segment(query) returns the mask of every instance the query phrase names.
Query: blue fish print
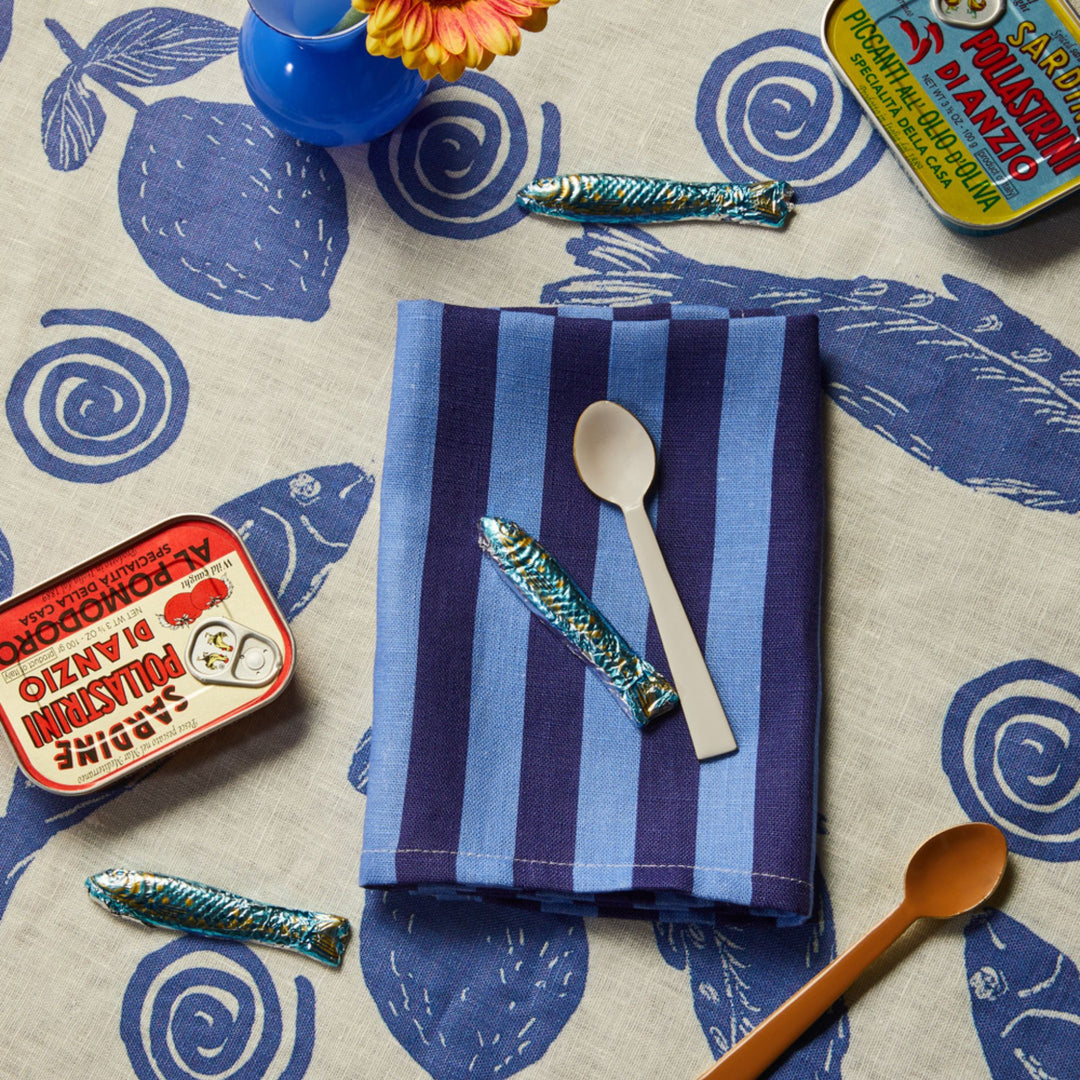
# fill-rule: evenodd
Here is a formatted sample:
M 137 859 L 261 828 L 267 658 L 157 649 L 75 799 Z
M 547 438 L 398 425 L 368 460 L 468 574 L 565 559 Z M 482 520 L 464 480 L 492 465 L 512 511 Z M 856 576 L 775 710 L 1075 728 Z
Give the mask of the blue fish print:
M 948 295 L 889 279 L 803 279 L 726 266 L 704 264 L 672 251 L 643 230 L 589 227 L 566 248 L 587 274 L 551 284 L 542 291 L 544 302 L 632 305 L 659 302 L 717 305 L 734 309 L 817 314 L 827 394 L 862 424 L 934 469 L 971 488 L 1000 495 L 1040 509 L 1076 512 L 1080 507 L 1080 471 L 1075 469 L 1072 440 L 1080 429 L 1080 356 L 978 284 L 947 275 L 942 279 Z
M 973 1019 L 993 1080 L 1057 1080 L 1080 1075 L 1080 972 L 1068 956 L 1001 911 L 987 908 L 972 917 L 965 929 L 965 960 Z
M 14 565 L 9 544 L 4 534 L 0 531 L 0 600 L 6 599 L 12 594 L 14 582 Z
M 368 508 L 374 488 L 374 478 L 359 467 L 349 463 L 320 467 L 270 482 L 218 507 L 213 513 L 237 529 L 249 547 L 254 560 L 289 620 L 302 611 L 319 591 L 332 565 L 345 555 Z
M 484 903 L 452 903 L 399 891 L 369 891 L 360 928 L 360 959 L 366 985 L 385 1023 L 399 1043 L 434 1080 L 491 1080 L 508 1077 L 540 1059 L 576 1010 L 584 991 L 589 949 L 583 920 Z
M 132 91 L 174 84 L 237 49 L 238 31 L 222 22 L 173 8 L 143 8 L 109 21 L 84 49 L 54 20 L 45 21 L 69 61 L 43 97 L 42 144 L 51 167 L 61 171 L 79 170 L 97 144 L 106 120 L 105 109 L 86 81 L 91 80 L 137 111 L 119 172 L 118 195 L 122 224 L 147 265 L 167 287 L 189 300 L 233 314 L 318 320 L 328 311 L 330 290 L 349 242 L 345 181 L 327 151 L 300 143 L 269 126 L 254 106 L 168 96 L 147 104 Z
M 657 944 L 665 960 L 676 970 L 687 970 L 694 999 L 695 1013 L 716 1059 L 836 957 L 836 946 L 831 903 L 820 871 L 815 876 L 816 906 L 812 918 L 802 925 L 780 928 L 771 920 L 743 917 L 713 927 L 659 922 L 654 927 Z M 841 1063 L 850 1039 L 845 1007 L 842 1001 L 823 1016 L 767 1074 L 772 1080 L 830 1080 L 841 1075 Z
M 268 483 L 217 508 L 214 513 L 244 533 L 260 572 L 281 603 L 287 619 L 292 619 L 313 599 L 332 565 L 345 554 L 369 505 L 375 480 L 356 465 L 343 464 L 316 468 Z M 6 809 L 0 820 L 0 919 L 18 881 L 36 855 L 54 835 L 74 825 L 145 778 L 151 771 L 142 770 L 132 782 L 78 798 L 60 796 L 35 786 L 16 770 Z M 0 533 L 0 586 L 11 592 L 11 561 L 6 542 Z

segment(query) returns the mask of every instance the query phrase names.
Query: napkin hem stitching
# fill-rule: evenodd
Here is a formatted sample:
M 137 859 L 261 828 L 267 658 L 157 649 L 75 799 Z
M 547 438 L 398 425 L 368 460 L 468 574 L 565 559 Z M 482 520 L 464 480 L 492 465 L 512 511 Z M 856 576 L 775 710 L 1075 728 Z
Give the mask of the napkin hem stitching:
M 623 863 L 574 862 L 526 858 L 452 850 L 423 849 L 411 848 L 375 849 L 364 849 L 371 854 L 426 854 L 444 856 L 459 856 L 562 867 L 601 868 L 668 869 L 691 869 L 744 875 L 786 881 L 809 887 L 811 883 L 800 878 L 766 872 L 699 864 Z

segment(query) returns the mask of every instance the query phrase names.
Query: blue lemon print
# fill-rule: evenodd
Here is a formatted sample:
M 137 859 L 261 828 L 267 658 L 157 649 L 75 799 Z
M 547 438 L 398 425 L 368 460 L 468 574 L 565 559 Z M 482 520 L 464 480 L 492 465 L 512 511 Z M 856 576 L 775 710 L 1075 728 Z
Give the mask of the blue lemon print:
M 147 466 L 169 448 L 182 429 L 188 404 L 188 377 L 179 356 L 164 338 L 145 323 L 116 312 L 98 309 L 49 311 L 41 320 L 44 327 L 96 328 L 100 333 L 70 337 L 41 349 L 20 366 L 11 384 L 6 401 L 7 418 L 17 441 L 35 466 L 56 477 L 82 483 L 105 483 Z
M 296 1004 L 287 1035 L 278 990 L 267 968 L 251 949 L 235 943 L 211 944 L 188 935 L 146 955 L 138 965 L 127 986 L 121 1007 L 120 1034 L 137 1080 L 186 1080 L 227 1080 L 298 1080 L 305 1075 L 313 1052 L 316 1028 L 314 987 L 303 975 L 295 978 Z
M 972 1016 L 992 1080 L 1023 1080 L 1080 1076 L 1080 973 L 1072 959 L 1017 920 L 990 907 L 973 916 L 965 929 L 965 962 Z
M 932 468 L 967 486 L 1041 509 L 1071 512 L 1080 511 L 1080 477 L 1072 441 L 1080 428 L 1080 357 L 1059 340 L 980 285 L 946 274 L 940 292 L 890 279 L 800 278 L 723 265 L 706 264 L 674 252 L 644 230 L 588 227 L 566 247 L 585 273 L 546 286 L 542 294 L 544 303 L 618 304 L 669 303 L 709 304 L 734 309 L 776 310 L 780 314 L 816 313 L 826 391 L 835 403 L 868 429 Z
M 745 182 L 761 179 L 785 180 L 794 186 L 800 203 L 825 200 L 849 188 L 873 168 L 884 152 L 885 144 L 862 113 L 854 97 L 841 87 L 816 37 L 798 30 L 780 29 L 757 35 L 722 53 L 713 62 L 700 86 L 695 121 L 708 153 L 727 180 Z
M 327 151 L 301 143 L 272 128 L 253 106 L 203 101 L 183 96 L 164 97 L 147 105 L 133 90 L 174 84 L 237 49 L 237 30 L 218 21 L 171 8 L 146 8 L 118 17 L 102 28 L 84 50 L 54 19 L 47 23 L 70 62 L 48 89 L 43 102 L 42 143 L 52 168 L 64 171 L 79 169 L 97 144 L 107 116 L 88 79 L 135 109 L 135 120 L 120 167 L 118 193 L 122 224 L 143 259 L 163 284 L 181 296 L 214 309 L 233 314 L 318 320 L 329 310 L 330 292 L 349 242 L 345 181 Z
M 1067 670 L 1033 658 L 1005 664 L 965 684 L 957 692 L 946 715 L 942 737 L 941 762 L 959 802 L 971 820 L 993 822 L 1005 832 L 1011 849 L 1018 854 L 1050 861 L 1080 860 L 1080 677 Z
M 470 71 L 452 85 L 436 84 L 403 127 L 371 143 L 368 161 L 381 195 L 397 215 L 413 228 L 432 235 L 467 240 L 489 236 L 515 225 L 526 216 L 515 204 L 516 191 L 536 175 L 551 175 L 558 167 L 561 125 L 558 109 L 549 102 L 541 105 L 542 124 L 533 124 L 532 133 L 514 96 L 492 77 Z
M 583 920 L 494 904 L 450 902 L 400 891 L 368 891 L 360 932 L 360 958 L 364 979 L 381 1016 L 396 1040 L 434 1080 L 498 1080 L 518 1072 L 540 1059 L 574 1013 L 584 992 L 589 952 Z

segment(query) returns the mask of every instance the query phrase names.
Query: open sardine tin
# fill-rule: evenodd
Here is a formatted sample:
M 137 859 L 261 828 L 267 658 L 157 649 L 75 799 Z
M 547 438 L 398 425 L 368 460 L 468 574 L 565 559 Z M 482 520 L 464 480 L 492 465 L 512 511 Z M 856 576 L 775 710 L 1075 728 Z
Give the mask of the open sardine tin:
M 294 667 L 294 646 L 287 624 L 237 532 L 209 515 L 177 516 L 0 605 L 0 720 L 22 768 L 30 779 L 50 791 L 73 795 L 93 791 L 274 699 L 287 685 Z
M 1072 6 L 1051 0 L 833 0 L 823 19 L 822 39 L 829 58 L 929 203 L 947 224 L 966 233 L 990 233 L 1007 229 L 1072 192 L 1080 183 L 1080 19 Z

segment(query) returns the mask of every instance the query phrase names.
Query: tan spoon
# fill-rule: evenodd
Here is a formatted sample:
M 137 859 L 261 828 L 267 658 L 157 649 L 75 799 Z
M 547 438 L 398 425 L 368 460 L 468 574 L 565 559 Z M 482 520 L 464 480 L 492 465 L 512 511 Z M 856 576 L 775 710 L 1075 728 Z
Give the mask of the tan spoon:
M 949 918 L 972 909 L 988 898 L 998 886 L 1006 867 L 1007 847 L 1003 833 L 992 824 L 970 823 L 945 830 L 926 840 L 911 857 L 905 875 L 905 896 L 898 908 L 791 997 L 700 1076 L 700 1080 L 755 1080 L 850 987 L 870 963 L 879 957 L 918 917 Z
M 621 508 L 698 760 L 703 760 L 737 750 L 737 745 L 700 648 L 665 563 L 643 503 L 656 473 L 656 451 L 648 431 L 632 413 L 611 401 L 597 401 L 585 408 L 576 425 L 573 447 L 574 460 L 581 479 L 596 496 Z

